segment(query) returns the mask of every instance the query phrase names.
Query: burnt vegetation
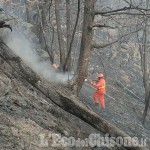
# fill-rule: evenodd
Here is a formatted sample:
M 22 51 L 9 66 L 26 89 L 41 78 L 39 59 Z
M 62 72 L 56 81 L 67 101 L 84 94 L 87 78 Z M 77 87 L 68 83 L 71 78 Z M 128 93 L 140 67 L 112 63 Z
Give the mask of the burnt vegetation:
M 27 100 L 25 94 L 30 97 L 27 92 L 20 90 L 17 85 L 16 91 L 25 99 L 21 103 L 18 99 L 13 102 L 12 106 L 20 107 L 30 119 L 34 121 L 45 129 L 49 130 L 49 126 L 41 119 L 35 117 L 39 110 L 45 115 L 47 121 L 50 114 L 54 115 L 60 119 L 67 112 L 67 116 L 72 115 L 80 119 L 100 133 L 108 133 L 112 136 L 119 136 L 124 137 L 129 135 L 134 136 L 143 136 L 150 139 L 149 134 L 150 128 L 149 124 L 150 90 L 150 65 L 149 61 L 150 53 L 149 37 L 150 29 L 150 0 L 140 0 L 136 2 L 133 0 L 124 0 L 117 3 L 108 1 L 103 3 L 101 0 L 65 0 L 61 1 L 57 0 L 43 0 L 39 2 L 32 0 L 26 0 L 22 2 L 16 0 L 10 3 L 3 0 L 4 10 L 0 7 L 0 13 L 4 13 L 7 17 L 0 22 L 0 26 L 2 33 L 4 28 L 10 29 L 10 33 L 20 26 L 18 22 L 17 17 L 30 24 L 33 30 L 27 30 L 27 24 L 23 32 L 27 32 L 27 38 L 40 47 L 35 48 L 40 58 L 45 61 L 49 62 L 49 67 L 54 66 L 55 72 L 54 76 L 57 74 L 63 74 L 68 75 L 67 81 L 63 83 L 49 81 L 32 70 L 32 64 L 31 66 L 26 63 L 12 51 L 5 41 L 6 36 L 0 43 L 0 50 L 1 68 L 2 76 L 7 76 L 8 81 L 14 79 L 19 80 L 23 85 L 32 88 L 34 93 L 31 99 L 34 105 Z M 92 95 L 93 90 L 90 85 L 85 79 L 89 80 L 93 79 L 99 71 L 104 73 L 106 80 L 106 111 L 98 110 L 93 106 Z M 145 147 L 127 147 L 123 146 L 120 150 L 145 150 Z M 56 110 L 51 108 L 50 104 L 66 112 L 61 114 Z M 37 99 L 39 93 L 41 102 L 36 105 L 33 99 Z M 10 88 L 3 94 L 9 98 Z M 52 129 L 56 127 L 58 131 L 63 133 L 62 128 L 58 128 L 56 124 Z M 14 111 L 15 116 L 18 112 L 8 107 L 8 111 Z M 17 16 L 16 19 L 9 14 L 10 12 Z M 5 104 L 2 104 L 2 111 L 5 111 Z M 63 117 L 71 124 L 71 119 Z M 44 52 L 44 59 L 39 55 Z M 45 107 L 42 112 L 40 104 Z M 26 111 L 28 108 L 31 112 L 31 115 Z M 0 85 L 5 85 L 3 80 Z M 12 86 L 12 80 L 9 85 Z M 32 106 L 35 112 L 32 112 Z M 10 19 L 6 19 L 9 15 Z M 76 130 L 76 125 L 73 129 Z M 11 27 L 11 20 L 13 25 Z M 90 127 L 87 128 L 92 131 Z M 41 69 L 41 73 L 44 66 Z M 45 100 L 45 106 L 43 98 Z M 73 135 L 77 134 L 73 132 Z M 6 104 L 10 102 L 9 100 Z

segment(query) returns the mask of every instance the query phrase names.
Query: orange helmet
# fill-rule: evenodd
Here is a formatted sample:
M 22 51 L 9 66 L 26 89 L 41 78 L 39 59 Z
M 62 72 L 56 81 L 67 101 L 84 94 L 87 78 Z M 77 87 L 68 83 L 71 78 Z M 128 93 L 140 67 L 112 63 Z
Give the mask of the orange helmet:
M 105 76 L 101 73 L 100 73 L 96 76 L 99 78 L 103 78 Z

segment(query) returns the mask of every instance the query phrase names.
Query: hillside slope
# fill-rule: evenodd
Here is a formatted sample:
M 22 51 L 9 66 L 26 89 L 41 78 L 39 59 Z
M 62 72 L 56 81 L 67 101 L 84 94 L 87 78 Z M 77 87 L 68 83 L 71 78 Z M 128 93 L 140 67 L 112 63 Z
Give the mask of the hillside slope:
M 106 149 L 122 150 L 125 148 L 120 147 L 111 148 L 103 147 L 105 148 L 77 147 L 52 147 L 50 144 L 56 140 L 51 138 L 51 133 L 58 133 L 66 137 L 75 137 L 76 139 L 81 138 L 81 139 L 88 138 L 91 133 L 99 133 L 104 136 L 107 133 L 102 133 L 95 128 L 99 128 L 105 124 L 104 129 L 100 129 L 102 130 L 107 129 L 108 123 L 101 120 L 98 124 L 94 124 L 95 120 L 91 120 L 90 115 L 89 117 L 83 114 L 82 114 L 82 118 L 77 117 L 84 109 L 68 108 L 68 104 L 58 101 L 61 99 L 56 99 L 55 95 L 44 95 L 41 91 L 30 84 L 30 79 L 26 80 L 26 75 L 28 74 L 23 74 L 24 72 L 21 72 L 22 66 L 30 75 L 31 70 L 20 64 L 20 58 L 16 58 L 13 60 L 9 60 L 9 62 L 13 61 L 12 66 L 4 58 L 0 58 L 0 117 L 0 149 L 4 150 L 9 149 L 19 150 L 24 149 L 30 150 L 51 149 L 100 149 L 108 150 Z M 117 97 L 124 96 L 125 101 L 133 97 L 126 93 L 122 95 L 125 91 L 118 87 L 114 85 L 115 89 L 108 88 L 109 97 L 106 99 L 106 103 L 110 111 L 101 111 L 101 115 L 97 110 L 92 109 L 101 116 L 102 115 L 118 127 L 122 129 L 130 135 L 135 134 L 129 130 L 124 130 L 128 129 L 123 126 L 130 127 L 129 122 L 131 118 L 127 117 L 129 125 L 123 123 L 123 121 L 119 122 L 118 119 L 121 113 L 127 112 L 119 105 L 117 105 L 114 103 L 109 103 L 111 96 L 114 97 L 114 90 L 118 90 L 118 96 L 116 92 L 115 98 L 118 104 L 120 104 L 118 99 L 116 99 Z M 85 90 L 81 93 L 86 94 L 86 97 L 83 96 L 80 98 L 90 104 L 91 108 L 93 104 L 91 99 L 89 99 L 91 97 L 92 93 L 91 87 L 85 86 Z M 44 139 L 48 139 L 49 143 L 48 146 L 44 144 L 45 148 L 41 143 L 42 141 L 39 137 L 44 135 Z M 46 93 L 53 91 L 52 86 L 49 86 L 48 90 L 46 90 Z M 63 110 L 57 103 L 63 103 L 63 106 L 67 109 Z M 113 111 L 116 110 L 116 105 L 120 108 L 118 111 Z M 17 73 L 18 70 L 22 73 L 21 76 Z M 150 130 L 144 130 L 147 135 Z M 23 25 L 28 29 L 27 23 Z M 66 98 L 68 93 L 64 91 L 63 94 L 66 94 Z M 90 123 L 89 124 L 85 118 L 90 120 Z M 54 97 L 54 100 L 47 97 Z M 94 117 L 95 113 L 90 112 Z M 57 93 L 60 89 L 55 89 Z M 109 79 L 108 81 L 110 82 L 113 80 Z M 139 131 L 141 126 L 138 126 Z M 127 101 L 123 104 L 126 105 Z M 5 51 L 8 49 L 2 49 Z M 45 87 L 42 84 L 41 87 Z M 69 112 L 65 110 L 69 109 Z M 134 126 L 131 126 L 132 130 Z M 111 131 L 111 128 L 107 130 Z M 71 111 L 77 110 L 75 112 Z M 17 71 L 14 69 L 18 69 Z M 76 115 L 72 115 L 75 113 Z M 118 123 L 115 122 L 118 121 Z

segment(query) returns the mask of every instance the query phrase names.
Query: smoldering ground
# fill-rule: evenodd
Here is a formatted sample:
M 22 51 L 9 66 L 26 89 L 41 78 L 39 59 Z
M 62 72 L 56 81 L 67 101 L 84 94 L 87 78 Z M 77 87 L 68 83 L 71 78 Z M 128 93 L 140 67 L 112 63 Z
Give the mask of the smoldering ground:
M 54 68 L 53 69 L 49 61 L 42 61 L 37 53 L 36 49 L 34 48 L 36 47 L 34 43 L 32 43 L 26 35 L 22 32 L 18 30 L 13 30 L 13 32 L 7 35 L 6 39 L 5 40 L 7 45 L 11 48 L 13 52 L 21 58 L 27 65 L 41 77 L 46 79 L 47 80 L 51 82 L 60 82 L 62 83 L 66 81 L 70 78 L 71 78 L 71 74 L 70 76 L 69 73 L 63 74 L 65 73 L 57 73 Z

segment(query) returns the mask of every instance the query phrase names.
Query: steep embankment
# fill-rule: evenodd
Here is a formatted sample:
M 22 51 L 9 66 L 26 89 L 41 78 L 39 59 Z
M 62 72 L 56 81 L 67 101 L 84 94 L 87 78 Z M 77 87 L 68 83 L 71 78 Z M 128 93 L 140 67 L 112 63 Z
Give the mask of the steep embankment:
M 47 98 L 27 82 L 25 80 L 14 77 L 9 74 L 8 69 L 5 75 L 2 69 L 4 65 L 1 64 L 0 79 L 0 138 L 0 149 L 3 150 L 9 149 L 14 150 L 18 150 L 25 149 L 32 150 L 36 149 L 37 150 L 59 149 L 61 148 L 53 148 L 50 144 L 56 141 L 47 135 L 51 133 L 58 134 L 62 134 L 60 135 L 68 137 L 72 136 L 76 138 L 80 137 L 82 139 L 86 138 L 92 133 L 98 133 L 98 131 L 80 119 L 63 110 L 52 102 L 48 101 L 47 103 Z M 40 140 L 40 136 L 45 134 L 45 140 L 49 140 L 49 145 L 42 145 L 42 140 Z M 64 149 L 63 146 L 61 149 Z M 8 68 L 11 69 L 13 68 Z
M 120 50 L 113 48 L 109 47 L 104 50 L 97 50 L 98 55 L 93 52 L 91 57 L 91 61 L 89 67 L 89 78 L 94 79 L 96 78 L 96 73 L 100 71 L 106 73 L 106 82 L 107 86 L 106 87 L 107 91 L 106 100 L 106 110 L 102 110 L 94 106 L 92 95 L 93 95 L 94 89 L 90 84 L 85 83 L 82 90 L 80 99 L 82 100 L 84 104 L 89 105 L 92 109 L 94 111 L 127 133 L 132 136 L 136 136 L 140 138 L 147 138 L 147 146 L 150 147 L 150 110 L 148 113 L 144 127 L 142 124 L 142 117 L 145 104 L 144 101 L 144 90 L 142 80 L 139 51 L 133 42 L 128 45 L 124 44 L 122 49 L 120 46 Z
M 38 77 L 30 68 L 26 66 L 22 60 L 18 57 L 2 42 L 0 51 L 1 56 L 0 63 L 1 61 L 0 68 L 1 69 L 0 76 L 0 84 L 1 88 L 0 95 L 0 102 L 1 126 L 0 135 L 1 149 L 12 149 L 16 150 L 25 149 L 54 149 L 51 144 L 53 142 L 57 139 L 52 139 L 50 133 L 60 133 L 64 136 L 68 137 L 72 136 L 76 138 L 80 138 L 83 139 L 88 137 L 92 133 L 99 133 L 102 135 L 108 133 L 112 136 L 126 136 L 126 134 L 99 116 L 82 105 L 78 100 L 71 96 L 69 92 L 64 89 L 62 91 L 57 88 L 41 78 Z M 46 140 L 48 137 L 49 145 L 43 148 L 41 144 L 40 136 L 44 134 L 42 133 L 46 133 Z M 57 149 L 72 149 L 74 148 L 67 148 L 62 147 Z M 85 147 L 82 149 L 91 149 L 91 147 Z M 129 149 L 143 149 L 141 148 L 126 148 Z M 109 149 L 105 147 L 106 148 L 94 148 L 97 149 Z M 111 148 L 114 149 L 124 149 L 122 148 Z M 76 149 L 81 149 L 81 147 L 79 148 L 73 147 Z
M 87 109 L 81 102 L 70 94 L 70 92 L 65 90 L 64 88 L 62 89 L 61 90 L 59 86 L 56 87 L 41 78 L 38 77 L 30 68 L 25 65 L 23 61 L 12 52 L 10 48 L 9 48 L 2 42 L 1 41 L 1 46 L 0 55 L 2 59 L 5 63 L 1 63 L 4 65 L 2 69 L 4 73 L 8 75 L 6 76 L 12 76 L 16 78 L 22 79 L 23 83 L 27 81 L 30 84 L 35 88 L 41 93 L 45 95 L 47 98 L 47 102 L 50 103 L 52 102 L 58 106 L 62 108 L 68 112 L 83 120 L 90 125 L 104 134 L 108 133 L 111 136 L 116 137 L 120 136 L 123 137 L 127 137 L 128 135 L 98 115 L 92 111 Z M 127 145 L 126 149 L 131 150 L 143 150 L 146 148 L 134 147 L 128 147 Z M 8 68 L 6 69 L 4 71 L 4 68 Z

